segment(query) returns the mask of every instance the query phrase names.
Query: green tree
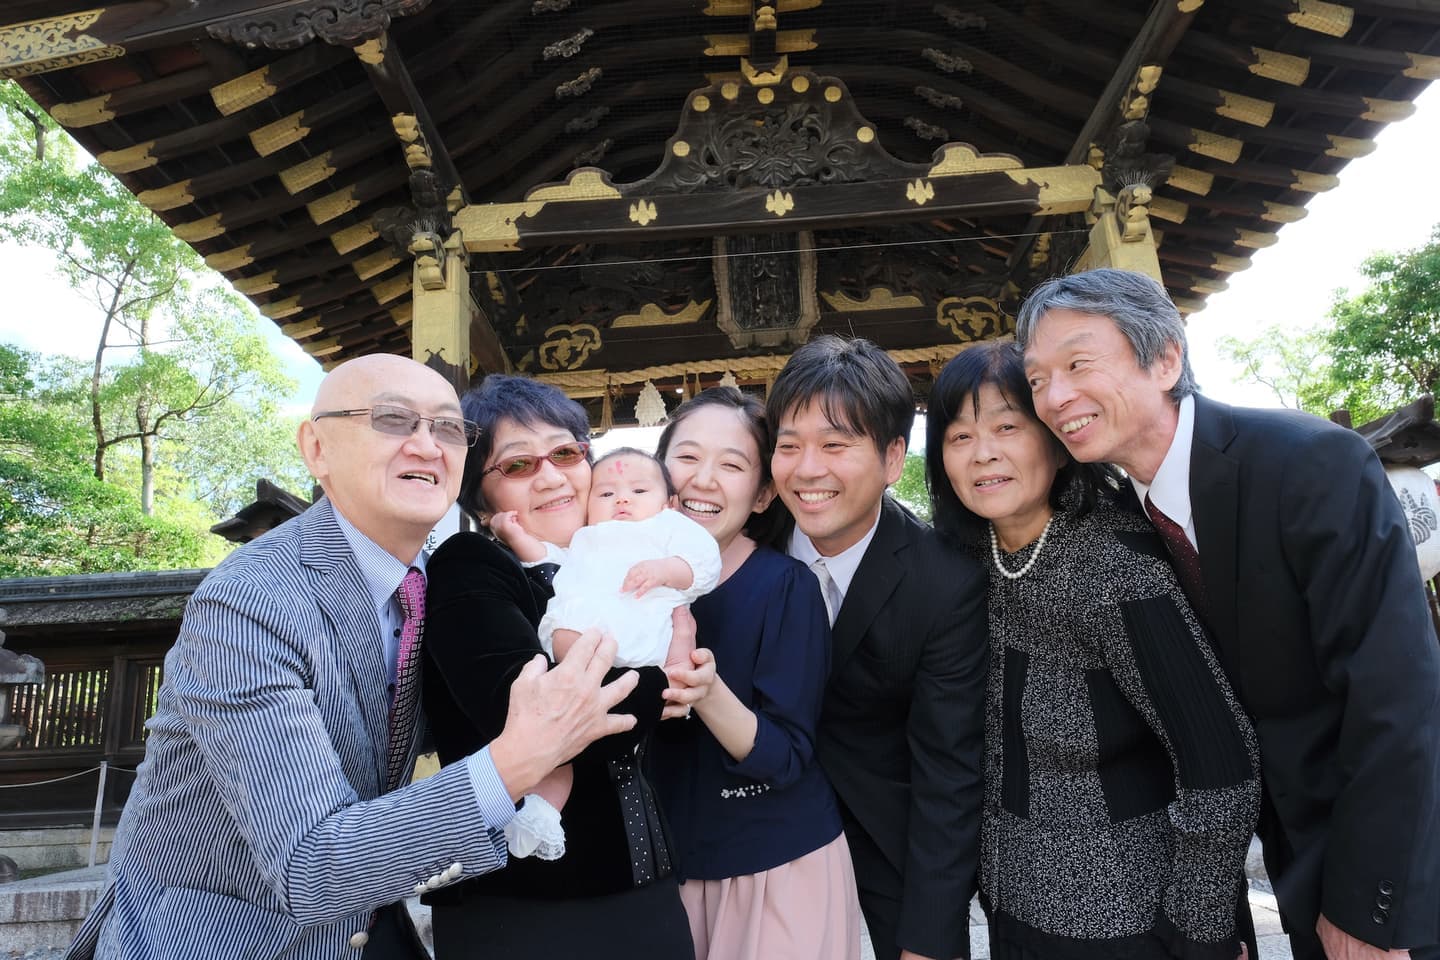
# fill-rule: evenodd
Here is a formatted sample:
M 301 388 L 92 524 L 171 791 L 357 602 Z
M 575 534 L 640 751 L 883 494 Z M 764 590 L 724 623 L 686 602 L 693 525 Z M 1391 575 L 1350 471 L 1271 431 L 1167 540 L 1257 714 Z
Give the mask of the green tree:
M 1425 393 L 1434 393 L 1440 378 L 1440 228 L 1436 226 L 1427 245 L 1406 252 L 1374 254 L 1365 260 L 1360 271 L 1370 282 L 1364 291 L 1354 296 L 1338 289 L 1326 321 L 1311 331 L 1287 332 L 1271 327 L 1250 341 L 1224 337 L 1218 343 L 1221 352 L 1243 367 L 1243 378 L 1269 387 L 1281 403 L 1326 417 L 1336 409 L 1347 409 L 1356 425 L 1377 418 Z
M 907 453 L 901 477 L 891 488 L 893 495 L 919 517 L 927 521 L 931 520 L 931 510 L 928 487 L 925 480 L 925 472 L 924 457 L 922 453 Z
M 84 419 L 74 416 L 72 403 L 50 396 L 44 388 L 45 374 L 37 355 L 0 343 L 0 487 L 6 492 L 0 496 L 0 577 L 51 575 L 92 572 L 197 567 L 213 561 L 221 542 L 193 527 L 142 514 L 132 494 L 95 478 L 87 463 L 91 437 Z

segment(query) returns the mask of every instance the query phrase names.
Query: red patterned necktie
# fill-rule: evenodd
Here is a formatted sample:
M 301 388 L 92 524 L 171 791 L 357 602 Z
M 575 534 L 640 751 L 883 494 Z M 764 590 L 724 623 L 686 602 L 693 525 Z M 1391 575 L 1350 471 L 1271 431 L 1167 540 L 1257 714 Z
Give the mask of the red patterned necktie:
M 425 608 L 425 579 L 420 570 L 411 567 L 396 592 L 403 614 L 396 668 L 394 696 L 390 710 L 389 739 L 387 758 L 387 791 L 396 789 L 400 784 L 412 739 L 418 703 L 419 682 L 418 669 Z
M 1147 492 L 1144 503 L 1145 509 L 1157 531 L 1161 536 L 1172 558 L 1172 564 L 1181 586 L 1201 620 L 1207 619 L 1205 586 L 1198 553 L 1180 526 L 1153 504 Z

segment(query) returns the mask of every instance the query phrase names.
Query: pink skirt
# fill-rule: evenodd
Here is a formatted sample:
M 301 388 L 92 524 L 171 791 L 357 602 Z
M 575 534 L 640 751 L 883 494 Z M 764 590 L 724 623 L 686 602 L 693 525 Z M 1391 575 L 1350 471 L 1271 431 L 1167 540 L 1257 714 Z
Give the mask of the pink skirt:
M 860 955 L 860 913 L 850 853 L 843 834 L 829 844 L 795 860 L 760 873 L 721 880 L 692 880 L 680 885 L 680 894 L 689 919 L 697 960 L 857 960 Z

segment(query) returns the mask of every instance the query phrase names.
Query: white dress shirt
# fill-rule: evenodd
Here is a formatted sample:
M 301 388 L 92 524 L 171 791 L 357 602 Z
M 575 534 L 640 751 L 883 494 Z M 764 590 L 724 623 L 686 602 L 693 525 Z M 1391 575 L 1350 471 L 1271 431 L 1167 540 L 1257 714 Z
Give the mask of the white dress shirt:
M 878 528 L 880 510 L 877 504 L 875 520 L 862 538 L 844 551 L 832 557 L 824 557 L 825 565 L 839 591 L 841 602 L 847 593 L 860 563 Z M 802 533 L 798 526 L 792 529 L 787 549 L 789 555 L 813 568 L 814 561 L 822 556 L 809 537 Z
M 1131 475 L 1130 480 L 1143 505 L 1148 494 L 1153 505 L 1183 529 L 1187 538 L 1198 553 L 1199 549 L 1194 522 L 1189 484 L 1189 473 L 1194 432 L 1194 396 L 1186 396 L 1180 402 L 1178 420 L 1174 436 L 1165 457 L 1150 484 L 1144 484 Z

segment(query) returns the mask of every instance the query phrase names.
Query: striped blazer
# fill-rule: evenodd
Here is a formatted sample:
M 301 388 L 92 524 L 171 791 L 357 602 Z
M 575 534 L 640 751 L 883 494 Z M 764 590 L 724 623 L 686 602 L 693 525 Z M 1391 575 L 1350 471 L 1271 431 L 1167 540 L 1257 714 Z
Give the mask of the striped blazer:
M 505 864 L 504 837 L 483 823 L 465 764 L 453 764 L 434 776 L 383 796 L 388 732 L 387 672 L 377 616 L 354 558 L 328 501 L 324 501 L 231 555 L 206 578 L 189 602 L 178 639 L 166 658 L 156 715 L 148 722 L 147 752 L 114 838 L 106 890 L 69 951 L 71 958 L 284 958 L 288 960 L 359 958 L 372 910 L 410 895 L 416 885 L 455 862 L 463 866 L 462 880 Z

